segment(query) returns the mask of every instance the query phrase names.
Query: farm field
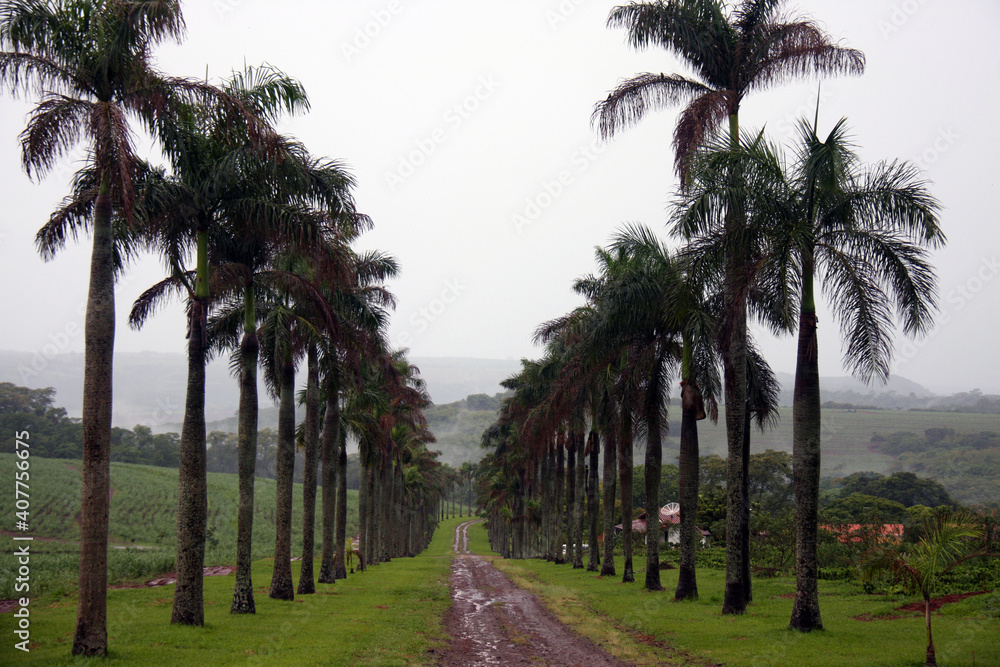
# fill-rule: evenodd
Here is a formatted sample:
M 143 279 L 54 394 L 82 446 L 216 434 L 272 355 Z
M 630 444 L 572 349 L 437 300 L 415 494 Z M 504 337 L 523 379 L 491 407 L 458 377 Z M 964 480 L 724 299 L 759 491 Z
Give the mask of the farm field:
M 901 469 L 895 457 L 873 450 L 871 439 L 874 434 L 887 436 L 900 431 L 910 431 L 919 435 L 929 428 L 950 428 L 959 433 L 989 431 L 1000 432 L 1000 415 L 944 412 L 862 409 L 852 410 L 823 408 L 822 413 L 822 475 L 827 476 L 844 476 L 861 471 L 888 473 Z M 781 407 L 778 425 L 762 433 L 754 427 L 751 437 L 751 450 L 754 454 L 769 449 L 792 452 L 792 408 Z M 724 411 L 720 408 L 720 419 L 716 425 L 709 420 L 699 421 L 699 444 L 702 455 L 726 455 Z M 679 450 L 679 419 L 672 426 L 671 434 L 664 440 L 664 462 L 673 463 Z
M 176 534 L 177 469 L 111 463 L 109 583 L 159 574 L 173 569 Z M 30 470 L 30 530 L 23 534 L 34 536 L 33 591 L 43 592 L 54 587 L 65 590 L 76 585 L 78 567 L 79 511 L 81 494 L 79 460 L 32 458 Z M 208 473 L 209 514 L 205 566 L 235 564 L 238 493 L 237 475 Z M 275 480 L 257 478 L 255 485 L 255 508 L 253 544 L 255 558 L 273 554 L 275 537 L 274 522 Z M 292 555 L 301 554 L 301 485 L 296 483 L 294 493 L 297 509 L 293 514 L 292 537 Z M 13 570 L 12 558 L 4 557 L 0 563 L 0 599 L 12 598 Z M 348 490 L 348 535 L 354 535 L 357 524 L 357 492 Z M 0 453 L 0 475 L 13 480 L 15 455 Z M 0 516 L 14 517 L 13 493 L 0 497 Z M 7 557 L 13 550 L 12 541 L 5 539 L 1 552 Z M 317 510 L 317 541 L 319 536 L 321 513 Z

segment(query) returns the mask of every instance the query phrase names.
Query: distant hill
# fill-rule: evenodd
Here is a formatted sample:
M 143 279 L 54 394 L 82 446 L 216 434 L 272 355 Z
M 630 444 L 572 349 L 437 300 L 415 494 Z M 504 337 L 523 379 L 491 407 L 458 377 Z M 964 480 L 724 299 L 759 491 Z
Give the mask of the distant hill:
M 520 371 L 520 361 L 511 359 L 505 360 L 453 357 L 413 357 L 410 362 L 420 369 L 422 377 L 426 380 L 432 400 L 437 404 L 446 404 L 461 400 L 470 395 L 479 394 L 493 395 L 501 391 L 500 382 Z
M 184 354 L 145 352 L 141 353 L 116 353 L 114 364 L 114 425 L 128 429 L 138 423 L 151 426 L 157 432 L 178 429 L 183 416 L 187 368 Z M 491 395 L 501 391 L 500 382 L 520 368 L 519 360 L 414 357 L 410 361 L 419 367 L 433 401 L 439 404 L 455 402 L 471 394 L 483 393 Z M 57 404 L 65 408 L 70 416 L 79 417 L 82 407 L 83 353 L 58 354 L 49 358 L 37 353 L 0 350 L 0 380 L 34 388 L 55 387 Z M 209 422 L 222 421 L 234 416 L 238 405 L 238 384 L 229 371 L 227 358 L 221 358 L 209 364 L 206 373 L 206 417 Z M 259 388 L 262 409 L 262 429 L 269 416 L 263 413 L 271 405 L 261 381 Z
M 183 414 L 187 367 L 183 353 L 116 353 L 114 379 L 114 425 L 129 429 L 137 423 L 151 426 L 155 432 L 178 430 Z M 822 402 L 836 406 L 899 409 L 961 410 L 968 412 L 1000 412 L 1000 397 L 982 395 L 975 392 L 937 397 L 927 388 L 901 377 L 893 376 L 885 387 L 867 386 L 850 378 L 832 377 L 822 379 Z M 453 357 L 413 357 L 410 362 L 418 365 L 435 405 L 446 405 L 476 394 L 492 396 L 502 391 L 499 382 L 520 370 L 520 361 Z M 55 403 L 65 408 L 71 417 L 79 417 L 82 406 L 82 381 L 83 355 L 79 353 L 60 354 L 47 358 L 38 353 L 0 351 L 0 380 L 34 388 L 54 387 L 57 391 Z M 222 357 L 209 364 L 206 375 L 206 419 L 219 430 L 234 430 L 239 388 L 228 367 L 228 359 Z M 277 420 L 268 412 L 272 405 L 260 383 L 261 427 L 266 427 Z M 777 376 L 784 389 L 781 396 L 782 405 L 790 406 L 794 379 L 790 374 L 778 372 Z M 300 373 L 299 384 L 304 384 L 304 377 Z

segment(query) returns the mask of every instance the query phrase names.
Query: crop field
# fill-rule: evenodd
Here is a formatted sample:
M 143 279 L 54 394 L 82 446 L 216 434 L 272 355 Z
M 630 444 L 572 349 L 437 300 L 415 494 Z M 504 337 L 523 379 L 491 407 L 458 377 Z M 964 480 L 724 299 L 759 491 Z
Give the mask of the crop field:
M 166 572 L 173 569 L 176 534 L 176 499 L 178 471 L 174 469 L 118 463 L 111 463 L 109 584 Z M 32 458 L 30 466 L 30 530 L 22 534 L 34 536 L 32 577 L 34 592 L 74 586 L 77 578 L 81 476 L 79 462 L 75 460 Z M 208 477 L 209 513 L 205 565 L 235 564 L 238 497 L 237 475 L 210 473 Z M 255 483 L 255 507 L 253 548 L 254 558 L 272 556 L 275 538 L 274 521 L 275 481 L 258 478 Z M 293 555 L 300 555 L 302 538 L 301 509 L 302 486 L 296 483 L 292 531 Z M 0 600 L 12 597 L 12 558 L 3 558 L 0 564 Z M 355 534 L 357 523 L 357 491 L 348 491 L 348 535 Z M 0 496 L 0 516 L 10 519 L 11 529 L 15 510 L 13 493 Z M 15 455 L 0 453 L 0 478 L 13 479 Z M 316 542 L 319 546 L 321 511 L 317 508 Z M 13 541 L 4 540 L 2 554 L 11 554 Z
M 874 434 L 887 436 L 900 431 L 909 431 L 919 434 L 930 428 L 950 428 L 958 432 L 1000 431 L 1000 415 L 921 411 L 824 409 L 822 413 L 822 475 L 827 476 L 845 476 L 854 472 L 869 470 L 882 473 L 894 472 L 900 469 L 895 457 L 874 450 L 871 440 Z M 751 437 L 751 452 L 756 453 L 769 449 L 792 452 L 792 409 L 784 406 L 780 411 L 780 420 L 776 426 L 762 433 L 754 425 Z M 699 442 L 702 455 L 726 455 L 725 424 L 721 409 L 719 422 L 714 424 L 709 420 L 699 421 Z M 674 463 L 679 449 L 679 421 L 672 425 L 671 433 L 664 442 L 664 462 Z

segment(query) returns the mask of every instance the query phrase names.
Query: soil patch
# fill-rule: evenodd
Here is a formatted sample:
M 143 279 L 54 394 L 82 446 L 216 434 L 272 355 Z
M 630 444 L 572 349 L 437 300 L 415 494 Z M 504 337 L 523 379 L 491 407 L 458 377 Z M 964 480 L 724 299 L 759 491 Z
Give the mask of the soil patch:
M 109 586 L 109 589 L 121 589 L 144 588 L 163 586 L 176 583 L 176 572 L 167 573 L 146 581 L 140 584 L 126 584 Z M 237 570 L 235 566 L 212 566 L 203 568 L 203 576 L 207 577 L 212 576 L 225 576 L 233 573 Z
M 890 615 L 874 616 L 868 613 L 853 617 L 854 620 L 866 622 L 884 620 L 894 620 L 924 615 L 924 601 L 919 601 L 895 608 L 895 611 L 906 612 L 906 615 L 898 615 L 894 614 Z M 946 604 L 958 602 L 967 598 L 988 593 L 991 591 L 980 591 L 975 592 L 956 594 L 951 594 L 930 599 L 930 608 L 931 612 L 937 611 Z
M 946 604 L 957 602 L 973 596 L 984 594 L 990 591 L 980 591 L 976 592 L 957 594 L 952 594 L 931 599 L 929 607 L 932 612 L 938 610 Z M 921 601 L 898 607 L 897 611 L 903 611 L 924 613 L 924 603 Z

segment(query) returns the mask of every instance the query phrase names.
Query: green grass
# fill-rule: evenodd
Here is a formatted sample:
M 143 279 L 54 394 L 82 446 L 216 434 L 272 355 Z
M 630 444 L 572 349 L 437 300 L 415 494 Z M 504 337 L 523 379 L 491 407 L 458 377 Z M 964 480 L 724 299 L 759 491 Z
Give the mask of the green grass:
M 754 579 L 754 601 L 743 616 L 721 616 L 724 571 L 704 568 L 698 571 L 699 601 L 678 603 L 672 600 L 677 581 L 677 570 L 662 571 L 663 593 L 650 593 L 643 589 L 644 564 L 637 561 L 636 584 L 621 584 L 621 560 L 617 562 L 619 577 L 603 579 L 594 574 L 537 560 L 495 560 L 493 564 L 513 578 L 516 583 L 539 594 L 556 615 L 615 654 L 639 664 L 722 664 L 735 666 L 808 665 L 812 667 L 854 665 L 915 666 L 923 664 L 925 639 L 922 615 L 890 620 L 877 618 L 900 613 L 892 610 L 917 598 L 865 595 L 858 585 L 848 582 L 820 581 L 820 601 L 825 630 L 808 634 L 787 630 L 795 587 L 794 578 Z M 952 666 L 1000 664 L 1000 619 L 990 617 L 982 610 L 988 596 L 983 595 L 944 607 L 932 620 L 939 664 Z M 470 529 L 470 542 L 483 554 L 492 554 L 479 537 L 472 539 L 472 533 L 486 533 L 482 525 Z M 877 620 L 855 620 L 864 614 Z
M 230 616 L 233 576 L 205 578 L 206 624 L 200 628 L 174 626 L 169 623 L 174 587 L 110 590 L 108 596 L 110 664 L 151 665 L 241 665 L 250 664 L 376 666 L 433 665 L 447 638 L 440 621 L 450 604 L 448 584 L 453 530 L 461 519 L 443 521 L 427 551 L 415 558 L 396 559 L 330 585 L 320 584 L 316 595 L 300 596 L 291 603 L 267 598 L 272 562 L 268 559 L 256 561 L 253 570 L 257 615 Z M 0 615 L 0 664 L 35 665 L 61 665 L 78 664 L 69 656 L 75 621 L 75 597 L 50 594 L 31 603 L 31 652 L 25 654 L 13 648 L 11 614 Z M 297 581 L 298 562 L 292 568 Z
M 176 539 L 177 469 L 118 463 L 111 463 L 109 582 L 114 583 L 152 576 L 173 570 Z M 34 593 L 71 590 L 76 585 L 79 557 L 78 545 L 81 478 L 79 461 L 31 457 L 30 462 L 30 530 L 23 534 L 33 536 L 32 589 Z M 206 565 L 235 564 L 238 497 L 238 477 L 231 474 L 209 473 L 208 478 L 209 510 Z M 253 548 L 255 557 L 272 556 L 275 542 L 274 515 L 276 486 L 274 480 L 258 478 L 255 483 L 255 506 Z M 2 528 L 13 527 L 15 509 L 13 489 L 16 456 L 12 454 L 0 454 L 0 480 L 10 481 L 11 492 L 0 495 L 0 515 L 7 523 Z M 16 565 L 9 556 L 14 550 L 13 541 L 5 537 L 0 542 L 0 599 L 14 598 L 13 579 Z M 296 484 L 294 489 L 295 507 L 292 530 L 293 555 L 300 555 L 302 538 L 301 511 L 302 485 Z M 357 491 L 348 491 L 348 536 L 357 531 Z M 316 544 L 319 549 L 321 512 L 317 506 Z

